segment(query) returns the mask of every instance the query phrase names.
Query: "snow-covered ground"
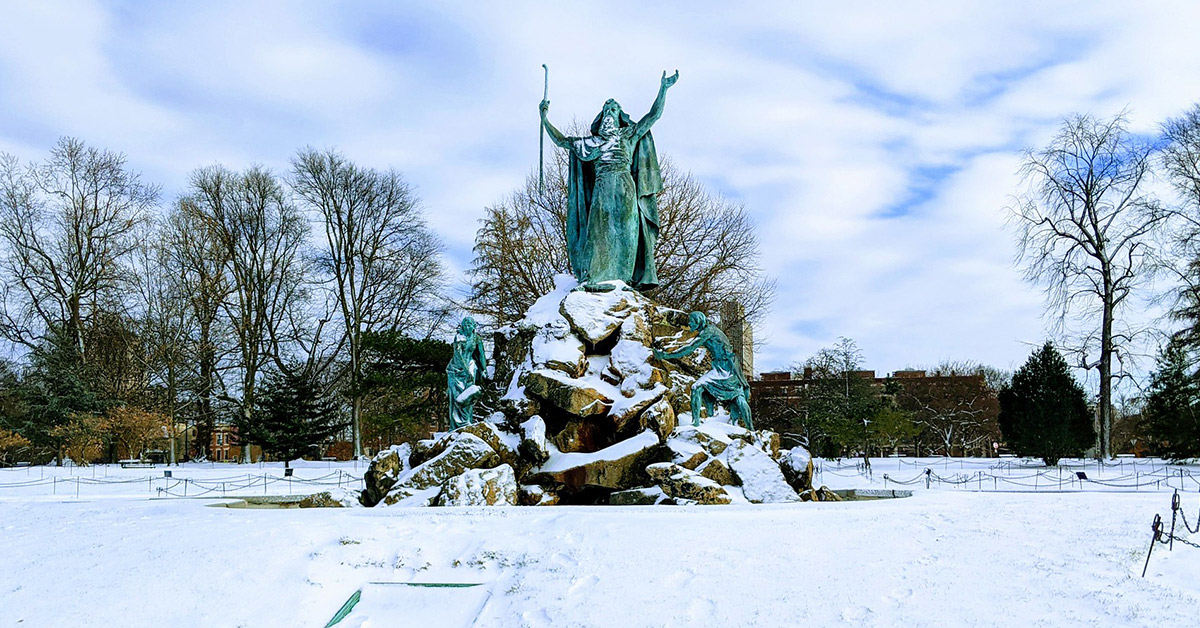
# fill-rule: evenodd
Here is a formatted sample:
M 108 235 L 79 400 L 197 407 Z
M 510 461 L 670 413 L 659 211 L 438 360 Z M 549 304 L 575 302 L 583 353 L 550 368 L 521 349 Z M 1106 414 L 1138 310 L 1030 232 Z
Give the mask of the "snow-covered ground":
M 1094 462 L 1075 462 L 1090 480 L 1046 488 L 1057 472 L 1013 460 L 875 459 L 869 478 L 855 468 L 861 461 L 821 461 L 818 482 L 837 487 L 907 488 L 912 498 L 834 503 L 684 507 L 379 508 L 254 510 L 217 507 L 214 484 L 225 483 L 226 495 L 302 493 L 356 484 L 364 465 L 309 463 L 299 466 L 289 488 L 279 466 L 184 465 L 164 480 L 161 469 L 0 469 L 0 626 L 324 626 L 347 597 L 368 582 L 479 582 L 482 589 L 405 589 L 388 622 L 362 625 L 407 626 L 429 614 L 446 619 L 472 615 L 485 599 L 474 626 L 1000 626 L 1133 626 L 1192 625 L 1200 608 L 1200 548 L 1157 546 L 1146 578 L 1140 578 L 1155 512 L 1170 520 L 1170 482 L 1194 482 L 1180 500 L 1193 527 L 1200 509 L 1196 469 L 1139 461 L 1097 468 Z M 1004 483 L 1032 481 L 1039 471 L 1037 492 L 1016 492 Z M 386 606 L 367 589 L 361 608 Z M 165 497 L 178 492 L 180 478 L 188 478 L 189 498 Z M 1137 487 L 1117 488 L 1118 480 L 1132 474 Z M 215 499 L 191 498 L 202 489 Z

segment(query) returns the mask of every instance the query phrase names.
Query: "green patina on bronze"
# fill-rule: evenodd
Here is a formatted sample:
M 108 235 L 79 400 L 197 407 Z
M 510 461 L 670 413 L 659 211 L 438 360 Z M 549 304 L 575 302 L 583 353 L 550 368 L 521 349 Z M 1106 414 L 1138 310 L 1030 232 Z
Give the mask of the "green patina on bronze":
M 687 356 L 703 346 L 712 358 L 712 369 L 693 384 L 691 394 L 691 410 L 694 426 L 699 426 L 702 409 L 711 417 L 714 402 L 727 402 L 730 406 L 730 414 L 735 423 L 740 423 L 747 429 L 754 430 L 749 403 L 750 387 L 742 372 L 740 361 L 724 333 L 717 327 L 708 323 L 706 316 L 700 312 L 692 312 L 689 317 L 689 327 L 698 333 L 697 337 L 687 345 L 674 352 L 654 351 L 657 359 L 675 359 Z
M 486 369 L 487 361 L 483 342 L 476 332 L 477 325 L 473 318 L 465 317 L 460 323 L 453 344 L 453 356 L 446 369 L 449 412 L 449 429 L 453 430 L 473 423 L 474 404 L 481 391 L 477 384 L 477 379 L 481 377 Z
M 613 99 L 608 100 L 590 127 L 590 137 L 567 137 L 560 132 L 546 119 L 550 101 L 543 99 L 540 105 L 542 123 L 552 142 L 569 153 L 567 232 L 568 251 L 572 273 L 580 282 L 593 289 L 603 289 L 602 282 L 621 281 L 639 290 L 652 288 L 658 285 L 654 255 L 659 229 L 657 194 L 663 187 L 651 129 L 662 113 L 666 92 L 678 80 L 678 71 L 669 77 L 664 71 L 657 97 L 648 113 L 635 123 Z

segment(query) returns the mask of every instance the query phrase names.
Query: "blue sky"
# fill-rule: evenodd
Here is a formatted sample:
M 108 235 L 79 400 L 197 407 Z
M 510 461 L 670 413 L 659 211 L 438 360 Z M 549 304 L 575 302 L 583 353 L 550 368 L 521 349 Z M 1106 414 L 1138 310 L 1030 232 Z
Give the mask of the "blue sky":
M 1200 6 L 1192 3 L 886 2 L 667 3 L 223 2 L 0 2 L 0 151 L 40 159 L 61 134 L 126 153 L 130 164 L 174 198 L 193 168 L 217 162 L 238 168 L 257 163 L 281 170 L 300 146 L 336 147 L 366 165 L 399 168 L 419 190 L 432 226 L 447 243 L 447 261 L 460 281 L 483 208 L 512 191 L 537 164 L 537 105 L 542 89 L 541 63 L 549 64 L 552 120 L 588 119 L 611 96 L 636 115 L 650 106 L 662 70 L 681 70 L 655 134 L 660 150 L 716 191 L 744 203 L 760 228 L 765 268 L 780 281 L 778 299 L 756 361 L 760 370 L 782 368 L 845 336 L 857 340 L 870 367 L 883 371 L 966 358 L 1011 369 L 1047 334 L 1040 292 L 1021 282 L 1003 210 L 1019 187 L 1019 151 L 1048 141 L 1063 115 L 1080 111 L 1109 116 L 1129 106 L 1133 130 L 1152 134 L 1160 122 L 1200 100 L 1200 46 L 1193 37 Z

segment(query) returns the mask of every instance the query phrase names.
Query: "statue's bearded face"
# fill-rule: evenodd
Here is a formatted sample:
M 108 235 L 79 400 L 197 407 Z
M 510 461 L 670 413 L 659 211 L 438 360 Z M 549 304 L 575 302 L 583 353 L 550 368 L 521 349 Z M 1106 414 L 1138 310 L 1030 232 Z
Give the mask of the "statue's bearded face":
M 599 132 L 600 136 L 610 137 L 618 133 L 621 110 L 620 105 L 614 100 L 610 100 L 605 103 L 602 111 Z

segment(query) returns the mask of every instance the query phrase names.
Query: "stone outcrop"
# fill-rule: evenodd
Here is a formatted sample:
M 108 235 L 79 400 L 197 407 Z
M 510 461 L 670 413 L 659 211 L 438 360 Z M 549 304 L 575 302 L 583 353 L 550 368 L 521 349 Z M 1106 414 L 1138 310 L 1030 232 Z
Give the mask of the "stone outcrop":
M 740 480 L 745 498 L 754 503 L 770 503 L 799 501 L 799 497 L 786 481 L 778 464 L 763 450 L 742 440 L 735 440 L 728 448 L 727 459 L 730 467 Z
M 409 503 L 415 501 L 419 502 L 428 497 L 430 503 L 435 500 L 444 482 L 448 479 L 471 469 L 490 468 L 499 464 L 499 458 L 495 451 L 480 438 L 470 433 L 456 432 L 449 439 L 449 443 L 441 453 L 402 474 L 383 500 L 385 504 L 392 505 L 402 502 Z M 429 496 L 430 489 L 439 489 Z
M 804 447 L 798 446 L 784 452 L 779 459 L 780 466 L 786 480 L 793 489 L 799 493 L 813 489 L 812 482 L 814 469 L 810 454 Z
M 645 475 L 646 466 L 662 455 L 658 437 L 653 432 L 645 431 L 639 435 L 593 453 L 554 453 L 546 464 L 531 470 L 531 478 L 535 483 L 561 486 L 569 492 L 576 492 L 586 487 L 617 490 L 636 486 Z
M 491 469 L 470 469 L 446 481 L 443 485 L 441 500 L 442 506 L 482 506 L 517 505 L 518 491 L 515 472 L 509 464 L 503 464 Z
M 609 505 L 647 505 L 676 504 L 675 500 L 668 496 L 661 487 L 655 487 L 632 489 L 614 492 L 609 497 Z
M 373 506 L 382 501 L 403 474 L 410 470 L 410 458 L 412 454 L 412 448 L 409 443 L 394 446 L 382 451 L 373 458 L 364 476 L 364 488 L 360 500 L 364 506 Z
M 671 463 L 656 463 L 648 466 L 646 470 L 651 479 L 668 495 L 677 500 L 687 500 L 701 505 L 730 504 L 732 499 L 723 486 L 697 473 Z
M 582 380 L 565 376 L 557 371 L 542 369 L 526 373 L 521 381 L 527 393 L 543 403 L 551 405 L 569 415 L 580 417 L 598 416 L 606 414 L 612 406 L 612 400 Z
M 682 360 L 658 361 L 654 350 L 675 350 L 695 338 L 687 324 L 687 312 L 661 307 L 643 295 L 623 287 L 600 293 L 577 290 L 573 279 L 558 276 L 555 290 L 537 300 L 521 320 L 495 333 L 494 381 L 481 397 L 480 406 L 496 410 L 487 419 L 446 434 L 382 452 L 370 463 L 360 503 L 411 506 L 451 505 L 656 504 L 717 504 L 834 499 L 832 491 L 812 488 L 812 465 L 803 449 L 781 450 L 779 436 L 769 431 L 752 432 L 730 424 L 723 411 L 694 428 L 690 419 L 690 388 L 711 366 L 703 349 Z

